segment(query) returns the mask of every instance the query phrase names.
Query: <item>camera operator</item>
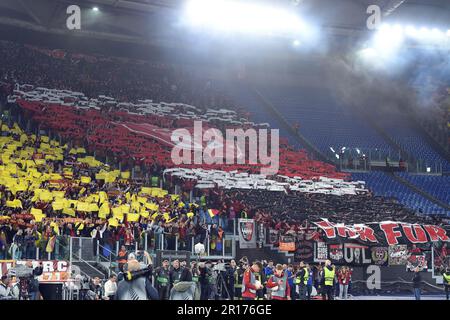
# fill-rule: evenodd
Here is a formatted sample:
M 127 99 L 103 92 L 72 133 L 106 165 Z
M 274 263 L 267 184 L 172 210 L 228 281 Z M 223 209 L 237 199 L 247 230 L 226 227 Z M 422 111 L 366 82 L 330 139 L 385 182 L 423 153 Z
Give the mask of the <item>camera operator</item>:
M 197 287 L 197 283 L 193 281 L 193 275 L 190 268 L 187 265 L 186 261 L 181 261 L 181 273 L 178 282 L 174 284 L 171 290 L 170 295 L 170 300 L 199 300 L 199 293 Z
M 91 295 L 93 293 L 94 300 L 102 300 L 102 299 L 104 296 L 104 292 L 103 288 L 101 284 L 101 281 L 99 277 L 94 277 L 89 285 L 89 290 L 91 291 Z
M 11 295 L 13 300 L 19 300 L 20 298 L 20 286 L 19 282 L 18 282 L 16 277 L 13 277 L 11 280 Z
M 28 290 L 28 292 L 30 300 L 38 300 L 39 298 L 39 281 L 37 277 L 43 274 L 43 267 L 42 262 L 39 262 L 39 265 L 35 268 L 33 268 L 32 260 L 28 260 L 25 266 L 32 269 L 31 274 L 29 278 L 24 280 L 27 282 Z
M 192 281 L 196 283 L 196 286 L 199 293 L 201 296 L 200 291 L 201 290 L 199 281 L 200 273 L 197 262 L 195 261 L 191 261 L 191 265 Z
M 151 285 L 152 269 L 151 264 L 143 268 L 137 259 L 130 259 L 127 263 L 126 268 L 127 272 L 121 275 L 116 294 L 115 300 L 159 300 L 159 296 L 157 290 Z M 150 259 L 149 255 L 146 259 Z
M 1 277 L 0 284 L 0 300 L 13 300 L 13 296 L 11 290 L 11 279 L 7 276 L 5 275 Z
M 200 274 L 199 281 L 201 289 L 201 295 L 200 299 L 203 300 L 209 300 L 211 294 L 214 294 L 213 288 L 211 283 L 214 281 L 212 268 L 211 267 L 211 263 L 209 262 L 205 263 L 203 262 L 199 264 L 199 272 Z

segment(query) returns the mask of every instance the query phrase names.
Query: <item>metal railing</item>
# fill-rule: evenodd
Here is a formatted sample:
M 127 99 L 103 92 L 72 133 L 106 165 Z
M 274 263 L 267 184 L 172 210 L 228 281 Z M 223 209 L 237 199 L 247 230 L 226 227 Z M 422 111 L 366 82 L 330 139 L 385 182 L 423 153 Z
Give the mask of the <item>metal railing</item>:
M 140 250 L 147 251 L 154 259 L 158 250 L 189 251 L 193 255 L 205 259 L 217 260 L 222 259 L 226 260 L 235 258 L 236 252 L 236 224 L 234 220 L 233 230 L 233 234 L 223 234 L 222 240 L 214 239 L 207 232 L 206 236 L 188 236 L 182 239 L 169 233 L 155 233 L 147 231 L 142 234 L 138 241 L 135 241 L 131 247 L 127 245 L 127 251 L 135 253 Z M 104 272 L 92 264 L 101 264 L 107 271 L 109 275 L 118 273 L 118 254 L 120 247 L 124 244 L 123 240 L 115 242 L 113 246 L 100 244 L 100 242 L 92 238 L 82 237 L 70 237 L 68 243 L 68 259 L 71 265 L 78 262 L 88 265 L 97 272 Z M 195 248 L 200 242 L 204 247 L 204 253 L 199 255 Z

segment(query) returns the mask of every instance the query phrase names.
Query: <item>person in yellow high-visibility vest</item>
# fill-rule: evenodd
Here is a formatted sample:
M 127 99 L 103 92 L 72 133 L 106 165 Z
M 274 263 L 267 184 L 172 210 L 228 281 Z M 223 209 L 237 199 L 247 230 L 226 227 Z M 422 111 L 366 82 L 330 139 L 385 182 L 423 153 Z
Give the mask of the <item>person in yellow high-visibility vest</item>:
M 299 300 L 306 300 L 307 285 L 309 277 L 309 271 L 306 267 L 303 261 L 301 261 L 299 267 L 297 274 L 296 272 L 296 277 L 294 281 L 295 285 L 296 285 L 299 296 Z
M 323 269 L 323 281 L 322 279 L 323 285 L 322 296 L 323 300 L 333 300 L 334 298 L 333 294 L 334 292 L 335 277 L 336 275 L 335 267 L 332 265 L 330 260 L 326 260 L 325 265 Z
M 446 295 L 446 300 L 449 300 L 450 294 L 450 268 L 446 268 L 445 272 L 442 273 L 444 286 L 445 291 Z

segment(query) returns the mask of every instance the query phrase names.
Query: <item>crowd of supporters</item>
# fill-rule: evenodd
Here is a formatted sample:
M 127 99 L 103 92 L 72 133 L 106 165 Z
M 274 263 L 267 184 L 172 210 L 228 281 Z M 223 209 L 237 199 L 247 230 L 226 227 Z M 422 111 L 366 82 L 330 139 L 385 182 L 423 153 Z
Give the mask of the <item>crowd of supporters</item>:
M 15 43 L 3 41 L 0 44 L 0 70 L 3 80 L 9 80 L 19 83 L 27 83 L 42 87 L 63 89 L 81 92 L 85 93 L 88 97 L 96 97 L 100 95 L 110 96 L 126 102 L 149 98 L 156 102 L 182 102 L 204 108 L 213 106 L 231 108 L 234 104 L 215 87 L 213 81 L 199 75 L 192 69 L 157 62 L 139 61 L 124 58 L 72 53 L 61 50 L 53 50 Z

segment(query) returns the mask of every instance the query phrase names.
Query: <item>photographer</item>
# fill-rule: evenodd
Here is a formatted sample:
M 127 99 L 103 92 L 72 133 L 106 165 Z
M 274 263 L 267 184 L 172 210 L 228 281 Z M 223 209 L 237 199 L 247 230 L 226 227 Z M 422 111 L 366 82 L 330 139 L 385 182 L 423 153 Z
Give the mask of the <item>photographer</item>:
M 13 298 L 11 290 L 11 287 L 10 278 L 4 275 L 4 276 L 1 277 L 0 284 L 0 300 L 12 300 Z
M 181 273 L 178 282 L 174 284 L 171 290 L 170 295 L 170 300 L 199 300 L 199 293 L 197 289 L 197 283 L 193 281 L 193 276 L 190 268 L 186 266 L 186 262 L 182 261 Z
M 155 276 L 156 288 L 158 292 L 160 300 L 166 300 L 169 298 L 170 286 L 170 277 L 169 262 L 166 258 L 163 262 L 161 267 L 156 268 L 154 276 Z
M 33 268 L 33 266 L 32 261 L 28 260 L 25 266 L 32 269 L 30 277 L 27 279 L 25 279 L 27 283 L 28 287 L 28 292 L 30 300 L 38 300 L 39 298 L 39 281 L 37 277 L 43 274 L 43 267 L 42 262 L 39 262 L 39 265 L 35 268 Z
M 182 270 L 180 266 L 180 263 L 178 259 L 177 259 L 173 261 L 172 266 L 170 269 L 169 274 L 170 284 L 170 288 L 171 288 L 177 283 L 180 281 Z
M 209 300 L 211 293 L 212 292 L 213 292 L 211 283 L 213 280 L 213 271 L 212 271 L 210 262 L 206 263 L 202 262 L 203 263 L 199 263 L 199 272 L 200 274 L 199 281 L 201 289 L 201 293 L 200 300 Z
M 89 289 L 94 298 L 94 300 L 102 300 L 104 296 L 104 292 L 103 288 L 101 284 L 101 281 L 99 277 L 95 277 L 89 285 Z
M 134 259 L 130 259 L 127 263 L 127 272 L 122 275 L 122 280 L 119 282 L 116 295 L 115 300 L 159 300 L 159 296 L 157 290 L 152 286 L 151 282 L 152 270 L 151 266 L 146 268 L 142 268 L 138 260 Z

